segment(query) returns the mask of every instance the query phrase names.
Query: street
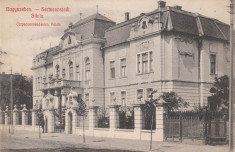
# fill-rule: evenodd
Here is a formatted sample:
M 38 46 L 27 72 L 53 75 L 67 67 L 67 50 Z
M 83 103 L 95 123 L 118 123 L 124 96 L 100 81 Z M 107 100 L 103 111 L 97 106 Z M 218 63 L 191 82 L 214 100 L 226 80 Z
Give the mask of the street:
M 97 137 L 92 137 L 86 136 L 86 143 L 82 143 L 82 136 L 63 134 L 65 133 L 52 133 L 42 134 L 40 140 L 37 132 L 15 131 L 13 135 L 8 134 L 7 130 L 1 130 L 0 141 L 0 151 L 3 152 L 40 152 L 38 151 L 53 152 L 62 151 L 67 152 L 82 151 L 80 152 L 86 151 L 90 152 L 97 151 L 104 152 L 108 151 L 112 152 L 113 151 L 118 152 L 145 151 L 149 151 L 149 141 L 132 140 L 122 139 L 107 138 Z M 186 144 L 175 142 L 153 142 L 153 151 L 162 152 L 189 152 L 187 151 L 194 152 L 203 152 L 210 151 L 217 152 L 228 151 L 228 145 L 221 145 L 213 146 L 209 145 L 191 144 Z

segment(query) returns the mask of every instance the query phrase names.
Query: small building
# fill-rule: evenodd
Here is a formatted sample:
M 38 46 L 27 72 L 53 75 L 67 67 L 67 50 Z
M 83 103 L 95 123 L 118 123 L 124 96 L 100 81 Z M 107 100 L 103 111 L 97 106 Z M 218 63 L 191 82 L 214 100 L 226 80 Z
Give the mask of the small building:
M 64 124 L 66 133 L 76 133 L 71 123 L 67 123 L 69 119 L 80 126 L 80 120 L 72 108 L 77 106 L 77 101 L 82 100 L 86 103 L 87 107 L 93 107 L 97 106 L 105 108 L 111 105 L 131 106 L 137 103 L 143 103 L 154 89 L 158 91 L 153 97 L 157 97 L 164 92 L 173 91 L 175 92 L 192 106 L 197 105 L 207 105 L 207 98 L 210 94 L 209 90 L 215 78 L 229 73 L 229 26 L 221 21 L 198 14 L 182 10 L 182 6 L 168 7 L 164 1 L 159 1 L 156 9 L 148 13 L 141 13 L 138 17 L 130 18 L 128 11 L 125 15 L 125 21 L 117 24 L 113 21 L 98 13 L 92 15 L 68 26 L 61 38 L 61 42 L 55 47 L 49 49 L 35 56 L 32 67 L 33 73 L 33 104 L 36 106 L 42 105 L 45 115 L 46 123 L 50 121 L 49 125 L 53 128 L 47 131 L 54 132 L 53 125 Z M 66 109 L 63 117 L 59 113 L 64 109 Z M 54 108 L 58 114 L 49 113 Z M 90 114 L 86 123 L 90 125 Z M 62 124 L 60 120 L 62 117 L 66 118 Z

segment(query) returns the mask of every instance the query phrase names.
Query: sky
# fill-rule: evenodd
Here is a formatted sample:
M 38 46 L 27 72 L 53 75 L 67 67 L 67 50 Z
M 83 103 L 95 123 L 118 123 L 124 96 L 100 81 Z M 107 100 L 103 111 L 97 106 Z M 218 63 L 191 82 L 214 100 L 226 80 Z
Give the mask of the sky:
M 32 75 L 32 62 L 35 55 L 51 47 L 58 45 L 65 29 L 67 28 L 70 22 L 74 23 L 80 20 L 80 13 L 82 13 L 81 18 L 87 17 L 97 12 L 97 4 L 98 6 L 98 12 L 103 15 L 116 22 L 116 23 L 123 22 L 125 18 L 125 12 L 130 12 L 130 18 L 138 17 L 140 13 L 146 13 L 157 9 L 158 5 L 158 0 L 0 0 L 0 50 L 8 53 L 0 56 L 0 72 L 10 73 L 10 67 L 12 67 L 14 73 L 21 73 L 28 76 Z M 173 6 L 178 5 L 182 6 L 182 9 L 188 11 L 201 14 L 213 18 L 217 19 L 228 24 L 230 20 L 229 7 L 230 0 L 165 0 L 167 6 Z M 28 26 L 16 26 L 17 22 L 21 23 L 44 22 L 50 23 L 53 22 L 60 23 L 61 26 L 52 27 Z M 69 7 L 70 12 L 42 12 L 34 9 L 41 9 L 41 7 L 60 8 Z M 7 7 L 12 8 L 31 8 L 33 12 L 13 12 L 5 10 Z M 32 13 L 37 14 L 42 14 L 44 18 L 31 18 Z

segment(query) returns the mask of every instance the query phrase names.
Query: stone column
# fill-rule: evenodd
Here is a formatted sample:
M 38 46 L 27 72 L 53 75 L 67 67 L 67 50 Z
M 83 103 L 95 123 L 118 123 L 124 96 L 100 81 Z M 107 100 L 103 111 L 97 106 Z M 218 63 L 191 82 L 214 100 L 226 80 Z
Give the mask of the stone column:
M 37 113 L 36 109 L 32 109 L 32 126 L 36 126 L 37 124 Z
M 28 115 L 29 111 L 26 109 L 26 105 L 24 103 L 22 111 L 22 125 L 28 125 Z
M 59 91 L 55 90 L 54 97 L 54 108 L 57 109 L 59 108 L 59 99 L 58 92 Z
M 66 95 L 64 94 L 62 94 L 62 106 L 63 108 L 66 104 Z
M 110 118 L 109 123 L 110 121 L 110 131 L 113 136 L 114 134 L 114 132 L 116 128 L 119 128 L 119 116 L 118 112 L 120 105 L 110 105 L 109 108 L 109 112 Z
M 133 105 L 134 109 L 134 130 L 136 138 L 136 139 L 140 139 L 141 138 L 140 134 L 141 136 L 142 123 L 143 125 L 142 120 L 142 113 L 141 104 L 135 104 Z
M 156 133 L 155 131 L 156 136 L 153 137 L 156 137 L 152 140 L 157 141 L 164 141 L 164 114 L 167 109 L 163 107 L 165 106 L 163 104 L 159 104 L 157 105 L 156 106 Z
M 93 135 L 94 128 L 95 128 L 97 124 L 96 123 L 96 118 L 98 106 L 90 106 L 89 108 L 89 112 L 88 116 L 89 120 L 89 130 Z
M 14 105 L 13 116 L 13 125 L 18 125 L 19 123 L 19 112 L 16 105 Z

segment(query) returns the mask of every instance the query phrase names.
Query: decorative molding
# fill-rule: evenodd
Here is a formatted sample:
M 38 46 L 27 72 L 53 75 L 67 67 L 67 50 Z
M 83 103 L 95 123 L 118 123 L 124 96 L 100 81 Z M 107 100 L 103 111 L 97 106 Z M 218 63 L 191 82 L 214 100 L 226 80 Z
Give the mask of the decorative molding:
M 153 48 L 153 40 L 147 40 L 149 41 L 144 41 L 139 43 L 138 45 L 137 43 L 137 52 L 147 51 L 148 50 L 152 50 Z

